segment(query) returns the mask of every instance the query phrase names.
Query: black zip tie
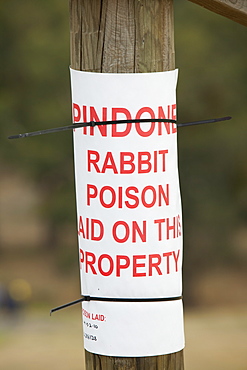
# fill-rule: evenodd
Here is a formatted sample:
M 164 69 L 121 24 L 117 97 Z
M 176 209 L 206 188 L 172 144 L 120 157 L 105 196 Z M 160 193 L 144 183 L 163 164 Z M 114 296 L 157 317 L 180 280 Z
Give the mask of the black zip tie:
M 53 312 L 66 308 L 84 301 L 95 301 L 114 302 L 150 302 L 171 301 L 180 300 L 184 297 L 181 296 L 165 298 L 119 298 L 99 297 L 93 297 L 86 295 L 84 296 L 83 296 L 79 299 L 68 303 L 57 307 L 50 310 L 50 317 Z
M 214 123 L 222 121 L 230 120 L 233 117 L 229 116 L 225 116 L 227 117 L 215 118 L 217 119 L 211 119 L 199 121 L 190 122 L 177 124 L 177 127 L 182 127 L 196 125 L 210 123 Z
M 72 125 L 55 128 L 42 130 L 33 132 L 15 135 L 9 136 L 8 139 L 14 139 L 23 138 L 27 137 L 40 135 L 50 133 L 54 133 L 56 132 L 70 130 L 78 128 L 88 127 L 94 127 L 99 125 L 118 124 L 130 123 L 147 122 L 167 122 L 176 123 L 176 120 L 166 119 L 153 119 L 149 118 L 151 119 L 130 119 L 114 121 L 93 121 L 81 123 L 75 123 Z
M 166 119 L 132 119 L 128 120 L 108 121 L 101 121 L 97 122 L 93 121 L 82 123 L 75 123 L 72 125 L 55 128 L 42 130 L 28 133 L 13 135 L 8 137 L 8 139 L 16 139 L 34 136 L 51 133 L 75 129 L 85 127 L 94 127 L 99 125 L 118 124 L 129 123 L 162 122 L 167 122 L 176 123 L 176 120 Z M 183 123 L 179 123 L 178 122 L 177 127 L 181 127 L 195 125 L 210 123 L 213 123 L 221 121 L 229 120 L 233 117 L 228 116 L 227 117 L 223 117 L 214 119 L 203 120 L 199 121 Z

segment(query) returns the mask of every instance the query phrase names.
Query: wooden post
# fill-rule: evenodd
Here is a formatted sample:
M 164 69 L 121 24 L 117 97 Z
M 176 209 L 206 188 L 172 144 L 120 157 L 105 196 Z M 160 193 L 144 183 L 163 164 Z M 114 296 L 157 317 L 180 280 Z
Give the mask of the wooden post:
M 78 70 L 107 73 L 130 73 L 157 72 L 175 69 L 173 10 L 173 0 L 70 0 L 71 48 L 71 67 Z M 133 370 L 137 369 L 146 370 L 183 370 L 183 351 L 163 356 L 159 356 L 136 358 L 111 357 L 92 354 L 86 351 L 86 370 Z
M 188 0 L 190 1 L 199 5 L 200 5 L 205 8 L 230 19 L 245 26 L 247 26 L 247 1 L 245 0 Z

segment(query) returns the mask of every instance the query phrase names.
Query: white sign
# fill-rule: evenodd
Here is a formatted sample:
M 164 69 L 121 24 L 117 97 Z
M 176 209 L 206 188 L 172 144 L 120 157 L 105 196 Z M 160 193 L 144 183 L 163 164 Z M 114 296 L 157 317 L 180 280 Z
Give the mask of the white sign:
M 169 122 L 139 123 L 115 124 L 81 128 L 74 130 L 74 145 L 79 247 L 81 282 L 82 295 L 95 297 L 144 299 L 153 298 L 170 298 L 182 296 L 182 222 L 180 194 L 177 163 L 177 143 L 176 124 Z M 83 302 L 82 307 L 84 334 L 84 345 L 87 351 L 103 355 L 131 357 L 159 355 L 180 351 L 184 346 L 183 317 L 182 300 L 175 300 L 147 302 L 110 302 L 95 301 Z M 74 123 L 81 122 L 149 118 L 176 119 L 176 94 L 177 70 L 167 72 L 142 74 L 109 74 L 93 73 L 71 70 L 73 118 Z

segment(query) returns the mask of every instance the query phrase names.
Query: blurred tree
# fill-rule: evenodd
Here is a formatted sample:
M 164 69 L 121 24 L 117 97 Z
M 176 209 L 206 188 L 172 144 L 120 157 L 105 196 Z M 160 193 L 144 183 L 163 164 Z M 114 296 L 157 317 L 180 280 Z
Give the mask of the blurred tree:
M 183 122 L 231 115 L 233 120 L 214 125 L 186 128 L 179 130 L 179 162 L 184 218 L 184 260 L 185 291 L 191 302 L 197 297 L 190 297 L 191 287 L 196 281 L 199 275 L 219 265 L 233 265 L 237 263 L 239 268 L 246 265 L 246 253 L 244 260 L 242 254 L 238 255 L 233 240 L 233 235 L 244 225 L 246 230 L 247 202 L 247 183 L 246 179 L 247 167 L 246 163 L 247 147 L 246 143 L 247 127 L 245 122 L 247 93 L 246 86 L 247 77 L 246 56 L 247 28 L 199 7 L 193 4 L 177 1 L 175 5 L 176 64 L 180 69 L 180 74 L 178 86 L 178 120 Z M 247 240 L 245 242 L 247 251 Z
M 73 180 L 73 159 L 71 133 L 65 133 L 10 142 L 6 138 L 12 132 L 20 133 L 70 124 L 71 122 L 69 72 L 69 36 L 68 5 L 66 1 L 52 0 L 33 1 L 27 0 L 21 1 L 12 0 L 5 2 L 1 9 L 0 20 L 2 28 L 2 68 L 1 101 L 1 133 L 3 137 L 0 148 L 1 163 L 8 163 L 15 170 L 24 172 L 36 182 L 43 199 L 40 211 L 48 227 L 48 235 L 47 245 L 54 248 L 58 243 L 57 236 L 61 235 L 62 225 L 75 221 L 75 206 Z

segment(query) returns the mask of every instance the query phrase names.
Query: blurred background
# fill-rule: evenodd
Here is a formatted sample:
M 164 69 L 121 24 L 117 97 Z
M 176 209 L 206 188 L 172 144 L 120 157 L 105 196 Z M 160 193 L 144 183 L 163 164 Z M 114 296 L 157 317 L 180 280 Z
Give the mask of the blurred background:
M 68 132 L 9 142 L 8 135 L 71 124 L 71 110 L 69 68 L 69 15 L 68 2 L 64 0 L 10 0 L 1 3 L 0 14 L 1 39 L 0 130 L 0 345 L 1 369 L 42 369 L 46 368 L 83 369 L 83 352 L 80 305 L 48 317 L 51 308 L 78 298 L 80 294 L 73 163 L 72 133 Z M 220 123 L 179 129 L 179 165 L 184 221 L 184 295 L 186 340 L 185 361 L 187 369 L 233 370 L 247 370 L 247 177 L 247 87 L 247 28 L 188 2 L 175 0 L 175 30 L 176 66 L 180 69 L 177 93 L 179 122 L 183 122 L 231 115 L 233 120 Z

